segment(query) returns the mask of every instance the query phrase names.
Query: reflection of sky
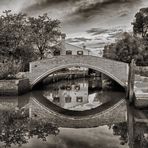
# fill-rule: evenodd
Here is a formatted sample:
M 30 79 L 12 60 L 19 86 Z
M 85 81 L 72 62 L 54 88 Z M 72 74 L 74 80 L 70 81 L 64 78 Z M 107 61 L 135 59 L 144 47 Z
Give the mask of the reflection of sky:
M 26 12 L 31 15 L 38 15 L 42 13 L 47 12 L 52 18 L 56 18 L 62 20 L 62 30 L 67 33 L 68 41 L 78 45 L 85 42 L 87 46 L 95 51 L 97 51 L 104 46 L 104 45 L 113 41 L 118 37 L 120 37 L 121 32 L 124 31 L 131 30 L 131 23 L 134 17 L 134 15 L 138 10 L 139 8 L 148 6 L 148 0 L 30 0 L 29 3 L 25 0 L 0 0 L 0 10 L 11 9 L 15 10 L 17 12 L 21 11 Z
M 27 144 L 22 147 L 23 148 L 50 148 L 48 147 L 53 148 L 128 148 L 128 146 L 127 144 L 123 146 L 124 145 L 120 145 L 120 141 L 118 136 L 113 136 L 113 131 L 108 129 L 110 128 L 107 126 L 102 126 L 102 127 L 87 129 L 72 129 L 60 128 L 60 134 L 57 136 L 49 136 L 46 143 L 34 138 L 35 139 L 31 139 L 31 141 Z

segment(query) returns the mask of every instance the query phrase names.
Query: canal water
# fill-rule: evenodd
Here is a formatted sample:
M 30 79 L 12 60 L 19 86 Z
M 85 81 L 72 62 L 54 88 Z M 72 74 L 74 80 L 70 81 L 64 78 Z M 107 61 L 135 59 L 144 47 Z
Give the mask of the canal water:
M 93 78 L 89 79 L 65 80 L 43 86 L 25 95 L 18 97 L 0 97 L 0 114 L 1 118 L 0 123 L 0 148 L 6 147 L 10 147 L 14 148 L 18 147 L 27 148 L 148 148 L 148 110 L 140 110 L 136 109 L 131 106 L 129 107 L 125 99 L 125 92 L 103 88 L 101 84 L 97 78 Z

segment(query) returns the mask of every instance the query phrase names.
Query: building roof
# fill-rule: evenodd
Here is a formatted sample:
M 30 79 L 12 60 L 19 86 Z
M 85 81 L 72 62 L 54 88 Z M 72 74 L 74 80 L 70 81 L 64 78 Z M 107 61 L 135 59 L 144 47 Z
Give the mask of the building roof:
M 79 50 L 77 49 L 82 50 L 84 50 L 90 52 L 90 50 L 86 48 L 85 49 L 82 47 L 81 47 L 67 43 L 66 41 L 65 43 L 65 47 L 66 49 Z

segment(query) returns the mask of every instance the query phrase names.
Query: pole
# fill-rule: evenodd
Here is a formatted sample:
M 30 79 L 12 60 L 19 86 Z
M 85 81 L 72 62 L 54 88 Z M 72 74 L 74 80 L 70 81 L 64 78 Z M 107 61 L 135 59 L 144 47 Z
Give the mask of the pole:
M 100 86 L 102 90 L 103 88 L 103 73 L 100 73 Z
M 131 62 L 129 65 L 129 69 L 128 82 L 127 97 L 128 101 L 129 99 L 129 104 L 133 104 L 134 102 L 134 88 L 135 74 L 135 61 L 133 58 Z
M 135 123 L 134 125 L 135 122 L 134 117 L 134 113 L 133 108 L 132 108 L 127 105 L 127 119 L 128 133 L 128 139 L 129 143 L 128 141 L 129 147 L 130 148 L 136 148 L 134 147 L 135 143 L 134 145 L 135 131 Z

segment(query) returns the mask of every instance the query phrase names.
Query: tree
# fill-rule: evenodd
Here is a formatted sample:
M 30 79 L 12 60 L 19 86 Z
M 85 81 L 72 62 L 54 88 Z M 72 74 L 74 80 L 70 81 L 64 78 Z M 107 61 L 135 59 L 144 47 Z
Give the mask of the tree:
M 133 34 L 127 33 L 123 33 L 123 34 L 122 38 L 111 44 L 104 47 L 104 57 L 128 63 L 130 63 L 132 59 L 135 59 L 137 65 L 140 66 L 147 66 L 148 64 L 148 8 L 143 8 L 135 15 L 136 19 L 134 23 L 132 23 L 133 25 Z M 142 36 L 138 36 L 139 33 Z
M 112 43 L 112 44 L 105 47 L 104 52 L 107 53 L 106 51 L 107 47 L 110 52 L 110 55 L 107 57 L 109 58 L 111 57 L 112 59 L 125 62 L 130 62 L 131 60 L 132 59 L 136 57 L 134 56 L 138 53 L 138 49 L 140 42 L 138 39 L 132 36 L 128 33 L 124 33 L 122 39 L 118 40 L 116 43 Z M 106 57 L 105 53 L 104 56 L 105 57 Z
M 139 12 L 135 15 L 136 19 L 135 22 L 131 23 L 133 24 L 133 31 L 135 34 L 139 34 L 137 33 L 142 34 L 143 34 L 143 15 Z
M 7 65 L 6 61 L 8 61 L 7 59 L 10 59 L 19 63 L 21 62 L 21 66 L 23 66 L 19 69 L 23 72 L 27 64 L 32 61 L 40 58 L 40 59 L 44 58 L 46 52 L 48 51 L 48 53 L 53 51 L 54 47 L 58 42 L 61 34 L 60 29 L 60 22 L 57 20 L 52 20 L 45 14 L 41 16 L 36 17 L 29 17 L 25 14 L 22 13 L 14 14 L 11 13 L 11 10 L 7 10 L 2 13 L 4 14 L 0 16 L 0 61 L 2 67 L 6 66 Z M 3 66 L 4 60 L 5 59 L 5 63 Z
M 133 36 L 128 33 L 123 33 L 123 37 L 116 42 L 106 46 L 105 45 L 103 57 L 107 58 L 111 59 L 128 63 L 130 63 L 132 59 L 135 59 L 137 65 L 142 66 L 142 65 L 144 66 L 148 65 L 148 59 L 147 61 L 148 55 L 148 43 L 146 39 Z
M 136 18 L 134 22 L 132 23 L 133 25 L 133 31 L 135 35 L 140 34 L 142 34 L 142 37 L 147 38 L 148 36 L 148 8 L 143 8 L 141 9 L 140 10 L 140 11 L 136 13 L 135 18 Z
M 0 63 L 0 70 L 1 68 L 0 73 L 0 80 L 3 79 L 10 79 L 15 78 L 15 74 L 19 72 L 21 70 L 22 66 L 21 62 L 17 62 L 13 60 L 7 59 L 6 61 L 6 59 L 2 62 L 4 63 Z
M 33 44 L 34 47 L 39 51 L 41 60 L 44 56 L 45 52 L 50 51 L 53 49 L 53 45 L 56 45 L 58 41 L 59 36 L 60 38 L 61 33 L 59 29 L 59 27 L 60 21 L 56 20 L 52 20 L 46 15 L 48 14 L 44 14 L 44 15 L 37 17 L 39 18 L 29 17 L 28 22 L 30 30 L 30 39 Z
M 11 145 L 14 145 L 20 147 L 24 144 L 28 143 L 30 139 L 35 137 L 41 140 L 46 141 L 46 138 L 50 135 L 58 135 L 60 131 L 56 125 L 52 123 L 47 119 L 37 120 L 30 119 L 28 113 L 29 115 L 29 112 L 27 108 L 22 108 L 17 111 L 15 110 L 5 111 L 1 111 L 0 113 L 1 117 L 0 124 L 0 142 L 4 143 L 4 147 L 11 147 Z
M 10 10 L 4 11 L 4 15 L 0 15 L 0 49 L 1 49 L 0 53 L 3 52 L 10 54 L 14 57 L 21 58 L 26 58 L 32 52 L 41 54 L 40 55 L 41 60 L 44 56 L 44 54 L 47 50 L 49 51 L 53 49 L 53 45 L 57 44 L 58 40 L 59 39 L 61 34 L 60 29 L 60 21 L 56 20 L 52 20 L 45 14 L 41 16 L 36 17 L 27 17 L 27 15 L 22 13 L 16 14 L 12 14 Z M 24 54 L 18 55 L 21 53 L 26 53 Z
M 24 14 L 18 13 L 20 14 L 11 14 L 11 11 L 9 10 L 3 12 L 4 14 L 5 15 L 1 15 L 0 20 L 0 47 L 3 51 L 10 52 L 13 54 L 17 48 L 18 48 L 28 45 L 29 41 L 27 38 L 27 34 L 26 19 L 26 15 Z
M 3 12 L 3 15 L 0 16 L 0 54 L 7 59 L 9 58 L 12 60 L 21 61 L 22 63 L 21 65 L 23 66 L 24 65 L 28 62 L 30 62 L 32 58 L 31 56 L 33 52 L 33 49 L 29 48 L 31 47 L 31 43 L 28 37 L 28 32 L 27 19 L 26 15 L 21 13 L 17 14 L 12 14 L 10 10 L 8 10 Z M 23 67 L 21 69 L 22 71 Z M 24 54 L 21 54 L 22 53 Z
M 125 145 L 128 141 L 128 130 L 127 123 L 123 122 L 124 123 L 118 123 L 113 125 L 112 130 L 113 128 L 113 134 L 117 136 L 120 136 L 120 142 L 121 140 L 120 144 L 123 145 Z

